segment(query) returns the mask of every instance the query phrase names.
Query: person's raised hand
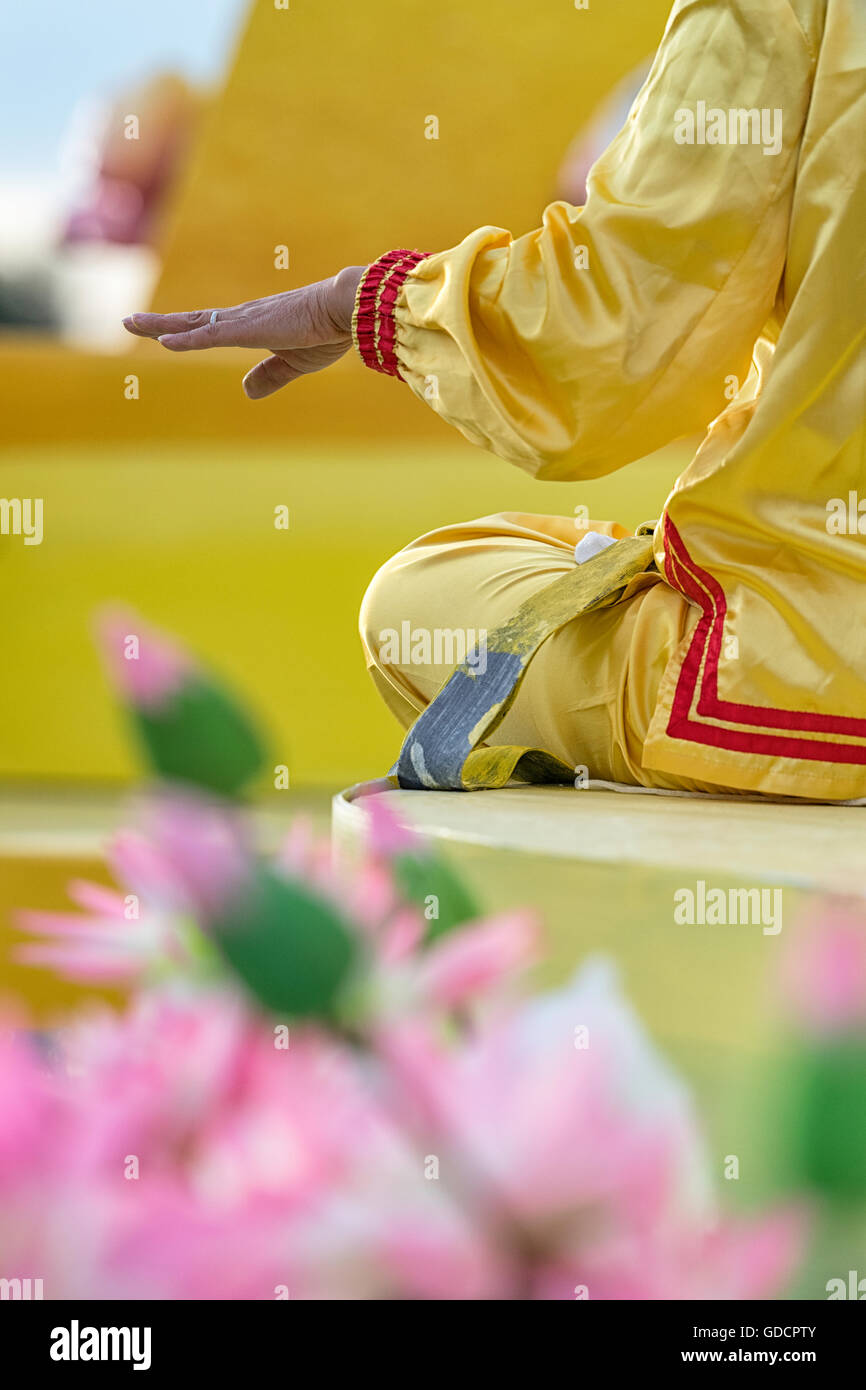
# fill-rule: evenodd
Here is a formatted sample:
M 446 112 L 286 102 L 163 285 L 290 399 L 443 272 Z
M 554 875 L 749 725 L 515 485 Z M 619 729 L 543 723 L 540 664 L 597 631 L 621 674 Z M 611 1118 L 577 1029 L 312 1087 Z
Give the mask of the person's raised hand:
M 321 370 L 339 359 L 351 347 L 351 319 L 356 292 L 365 267 L 348 267 L 333 277 L 307 286 L 232 307 L 165 314 L 137 313 L 123 319 L 124 327 L 133 335 L 155 339 L 169 351 L 186 351 L 225 347 L 266 348 L 271 355 L 249 370 L 243 381 L 244 392 L 252 399 L 264 398 L 302 375 Z

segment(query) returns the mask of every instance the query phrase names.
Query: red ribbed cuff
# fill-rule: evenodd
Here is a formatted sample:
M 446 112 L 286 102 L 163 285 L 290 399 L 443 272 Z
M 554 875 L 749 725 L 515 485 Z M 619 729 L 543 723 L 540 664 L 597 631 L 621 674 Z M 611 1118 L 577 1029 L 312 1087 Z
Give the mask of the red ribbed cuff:
M 372 369 L 395 377 L 399 375 L 396 353 L 396 331 L 394 309 L 400 288 L 410 271 L 430 253 L 402 248 L 387 252 L 367 268 L 359 287 L 352 321 L 353 339 L 365 365 Z

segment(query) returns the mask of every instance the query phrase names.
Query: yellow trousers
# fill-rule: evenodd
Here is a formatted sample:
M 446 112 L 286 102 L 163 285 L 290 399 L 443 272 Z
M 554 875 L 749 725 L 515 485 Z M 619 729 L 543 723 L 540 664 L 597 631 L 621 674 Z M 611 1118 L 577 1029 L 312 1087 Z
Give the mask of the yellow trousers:
M 574 566 L 574 547 L 582 532 L 573 518 L 507 512 L 441 528 L 422 536 L 392 557 L 376 574 L 364 598 L 359 622 L 370 675 L 388 706 L 406 729 L 436 694 L 453 669 L 453 663 L 435 659 L 446 646 L 436 635 L 458 631 L 467 634 L 467 646 L 505 621 L 524 602 Z M 670 790 L 719 791 L 727 788 L 643 769 L 643 744 L 658 701 L 659 686 L 670 659 L 688 639 L 698 619 L 698 611 L 657 576 L 627 601 L 577 617 L 543 643 L 531 664 L 511 709 L 488 741 L 544 748 L 589 777 Z M 589 521 L 586 528 L 609 535 L 626 535 L 615 523 Z

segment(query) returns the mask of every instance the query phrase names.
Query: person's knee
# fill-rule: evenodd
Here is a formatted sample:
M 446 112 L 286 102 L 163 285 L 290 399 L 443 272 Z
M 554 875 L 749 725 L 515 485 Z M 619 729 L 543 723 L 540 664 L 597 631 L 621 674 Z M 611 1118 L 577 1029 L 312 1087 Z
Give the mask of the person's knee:
M 395 652 L 394 634 L 400 632 L 406 618 L 407 600 L 404 559 L 405 552 L 398 552 L 378 570 L 369 584 L 362 601 L 359 618 L 359 629 L 369 673 L 378 692 L 390 710 L 405 728 L 409 728 L 429 697 L 431 692 L 422 690 L 413 678 L 418 674 L 400 660 L 400 651 Z
M 453 575 L 463 552 L 461 546 L 431 547 L 415 542 L 389 559 L 374 576 L 362 600 L 359 625 L 370 674 L 380 673 L 392 688 L 398 689 L 417 709 L 430 700 L 465 654 L 459 626 L 467 598 Z
M 360 607 L 359 628 L 362 642 L 369 662 L 378 665 L 381 648 L 387 634 L 395 626 L 399 627 L 400 587 L 397 569 L 399 553 L 390 559 L 375 573 L 366 590 Z

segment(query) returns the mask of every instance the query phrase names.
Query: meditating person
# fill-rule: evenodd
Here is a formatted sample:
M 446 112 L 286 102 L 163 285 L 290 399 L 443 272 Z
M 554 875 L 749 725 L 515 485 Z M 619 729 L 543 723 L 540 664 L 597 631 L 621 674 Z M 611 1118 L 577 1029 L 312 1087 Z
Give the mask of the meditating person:
M 596 479 L 680 437 L 703 432 L 699 449 L 674 486 L 659 520 L 634 537 L 612 523 L 510 513 L 457 523 L 415 539 L 377 573 L 363 602 L 362 635 L 373 678 L 392 711 L 409 727 L 396 775 L 407 786 L 498 786 L 511 775 L 564 780 L 575 774 L 661 789 L 742 791 L 829 800 L 866 797 L 866 4 L 861 0 L 677 0 L 652 67 L 622 130 L 590 170 L 585 206 L 552 203 L 539 229 L 516 239 L 496 227 L 482 226 L 451 250 L 397 251 L 315 285 L 233 308 L 131 318 L 126 326 L 174 351 L 225 346 L 269 347 L 271 354 L 245 377 L 245 390 L 255 399 L 333 362 L 354 344 L 368 368 L 394 376 L 469 439 L 545 480 Z M 412 629 L 486 632 L 487 659 L 457 669 L 382 648 L 382 632 Z

